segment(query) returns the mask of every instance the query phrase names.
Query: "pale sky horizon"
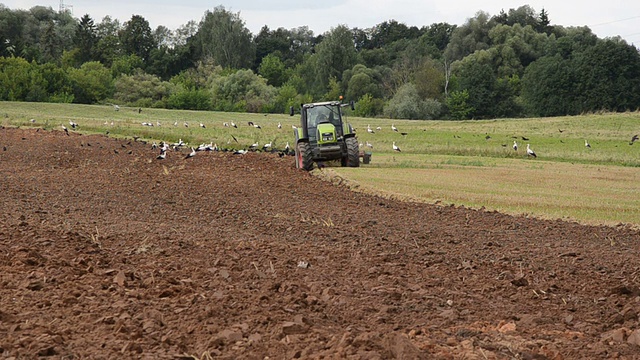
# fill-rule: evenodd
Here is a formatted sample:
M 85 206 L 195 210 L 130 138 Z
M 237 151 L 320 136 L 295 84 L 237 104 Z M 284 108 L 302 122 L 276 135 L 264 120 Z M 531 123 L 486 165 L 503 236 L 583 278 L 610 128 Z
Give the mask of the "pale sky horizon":
M 153 29 L 161 25 L 174 30 L 192 20 L 199 22 L 207 10 L 212 11 L 219 5 L 234 13 L 239 13 L 247 28 L 256 36 L 265 24 L 272 30 L 279 28 L 291 29 L 306 26 L 316 35 L 320 35 L 339 25 L 364 29 L 372 27 L 385 21 L 394 20 L 407 25 L 420 27 L 442 22 L 458 25 L 462 25 L 480 10 L 496 16 L 502 8 L 506 11 L 528 4 L 538 13 L 544 8 L 548 14 L 551 24 L 567 27 L 578 26 L 587 26 L 600 38 L 620 36 L 631 44 L 640 44 L 640 3 L 619 0 L 603 1 L 543 1 L 534 0 L 526 2 L 506 0 L 488 0 L 481 3 L 467 0 L 437 1 L 398 0 L 393 2 L 380 0 L 329 0 L 322 2 L 306 0 L 281 0 L 271 1 L 239 0 L 220 0 L 213 2 L 198 0 L 144 0 L 136 1 L 114 0 L 106 1 L 64 0 L 65 4 L 77 19 L 88 13 L 97 24 L 107 15 L 119 19 L 123 24 L 136 14 L 145 18 Z M 28 10 L 34 6 L 44 6 L 59 10 L 60 0 L 0 0 L 0 3 L 13 10 L 20 9 Z

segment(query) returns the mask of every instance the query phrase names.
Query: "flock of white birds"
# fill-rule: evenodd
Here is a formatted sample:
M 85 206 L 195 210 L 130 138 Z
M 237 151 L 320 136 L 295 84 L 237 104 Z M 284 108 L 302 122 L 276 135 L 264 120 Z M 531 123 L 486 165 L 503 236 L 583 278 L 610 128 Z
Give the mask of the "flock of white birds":
M 272 141 L 261 145 L 257 141 L 245 149 L 233 150 L 222 148 L 212 142 L 208 144 L 201 144 L 196 147 L 190 146 L 181 139 L 177 142 L 171 144 L 163 141 L 158 144 L 154 142 L 151 147 L 154 149 L 159 149 L 160 153 L 157 157 L 158 160 L 165 160 L 170 149 L 179 151 L 183 148 L 190 148 L 190 152 L 184 157 L 187 159 L 193 157 L 200 151 L 233 151 L 234 154 L 244 154 L 253 151 L 260 151 L 277 152 L 280 156 L 289 155 L 293 155 L 293 151 L 288 141 L 284 148 L 279 150 L 274 148 Z M 526 151 L 527 156 L 536 158 L 537 154 L 527 142 Z M 163 125 L 159 120 L 154 122 L 142 122 L 141 125 L 151 127 L 155 126 L 159 127 Z M 222 123 L 222 127 L 238 128 L 238 124 L 233 121 L 226 121 Z M 374 129 L 368 124 L 366 130 L 369 134 L 376 134 L 376 131 L 382 131 L 382 127 L 379 126 Z M 408 133 L 399 131 L 395 124 L 391 124 L 391 131 L 396 132 L 406 137 Z M 373 149 L 374 145 L 369 140 L 364 143 L 359 143 L 359 146 Z M 249 121 L 246 125 L 258 129 L 262 129 L 262 125 Z M 73 130 L 77 129 L 79 124 L 69 119 L 69 127 Z M 393 140 L 392 147 L 393 152 L 401 152 L 400 148 Z M 519 148 L 518 140 L 514 140 L 512 146 L 513 150 L 517 152 Z M 61 127 L 66 134 L 69 135 L 69 128 L 62 123 Z M 638 135 L 634 135 L 629 144 L 631 145 L 638 140 Z M 585 138 L 584 143 L 586 148 L 591 148 L 591 144 Z M 232 140 L 226 140 L 229 145 L 232 141 L 238 142 L 235 136 L 231 135 Z M 187 121 L 183 121 L 183 126 L 188 128 L 191 124 Z M 206 128 L 205 123 L 199 122 L 198 126 L 202 128 Z M 120 107 L 117 105 L 113 105 L 114 111 L 119 111 Z M 104 125 L 114 125 L 113 121 L 110 122 L 106 121 Z M 174 127 L 180 126 L 177 120 L 173 124 Z M 282 125 L 279 121 L 277 128 L 282 130 Z M 143 109 L 139 108 L 136 112 L 141 113 Z M 31 123 L 35 123 L 35 119 L 31 119 Z M 295 125 L 291 125 L 293 129 L 297 129 Z M 529 140 L 523 137 L 522 140 Z M 491 138 L 487 134 L 487 139 Z

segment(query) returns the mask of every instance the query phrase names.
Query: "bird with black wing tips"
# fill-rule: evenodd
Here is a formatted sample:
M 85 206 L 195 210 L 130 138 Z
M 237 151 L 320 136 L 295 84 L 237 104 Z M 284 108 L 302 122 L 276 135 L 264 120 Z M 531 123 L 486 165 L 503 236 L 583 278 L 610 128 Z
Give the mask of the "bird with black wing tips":
M 534 157 L 535 158 L 537 157 L 536 153 L 530 148 L 530 144 L 527 144 L 527 155 L 530 156 Z
M 191 147 L 191 152 L 185 156 L 185 159 L 191 158 L 195 156 L 196 154 L 195 148 Z

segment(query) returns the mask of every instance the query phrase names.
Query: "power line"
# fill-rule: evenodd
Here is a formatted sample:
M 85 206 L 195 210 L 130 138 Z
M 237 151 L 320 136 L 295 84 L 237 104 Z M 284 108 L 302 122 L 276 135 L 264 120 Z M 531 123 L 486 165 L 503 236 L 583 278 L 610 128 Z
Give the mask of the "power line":
M 631 20 L 635 19 L 640 18 L 640 16 L 636 16 L 632 17 L 623 19 L 615 20 L 603 23 L 595 24 L 590 26 L 590 27 L 594 27 L 599 26 L 606 25 L 619 22 Z

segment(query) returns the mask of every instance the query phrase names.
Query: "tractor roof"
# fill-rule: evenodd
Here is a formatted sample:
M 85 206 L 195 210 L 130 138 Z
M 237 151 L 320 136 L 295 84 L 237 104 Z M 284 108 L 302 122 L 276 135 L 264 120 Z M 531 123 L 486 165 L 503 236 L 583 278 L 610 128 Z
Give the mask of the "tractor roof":
M 342 102 L 338 101 L 328 101 L 326 102 L 322 102 L 303 104 L 302 107 L 305 108 L 312 108 L 316 106 L 324 106 L 328 105 L 333 106 L 340 106 Z

